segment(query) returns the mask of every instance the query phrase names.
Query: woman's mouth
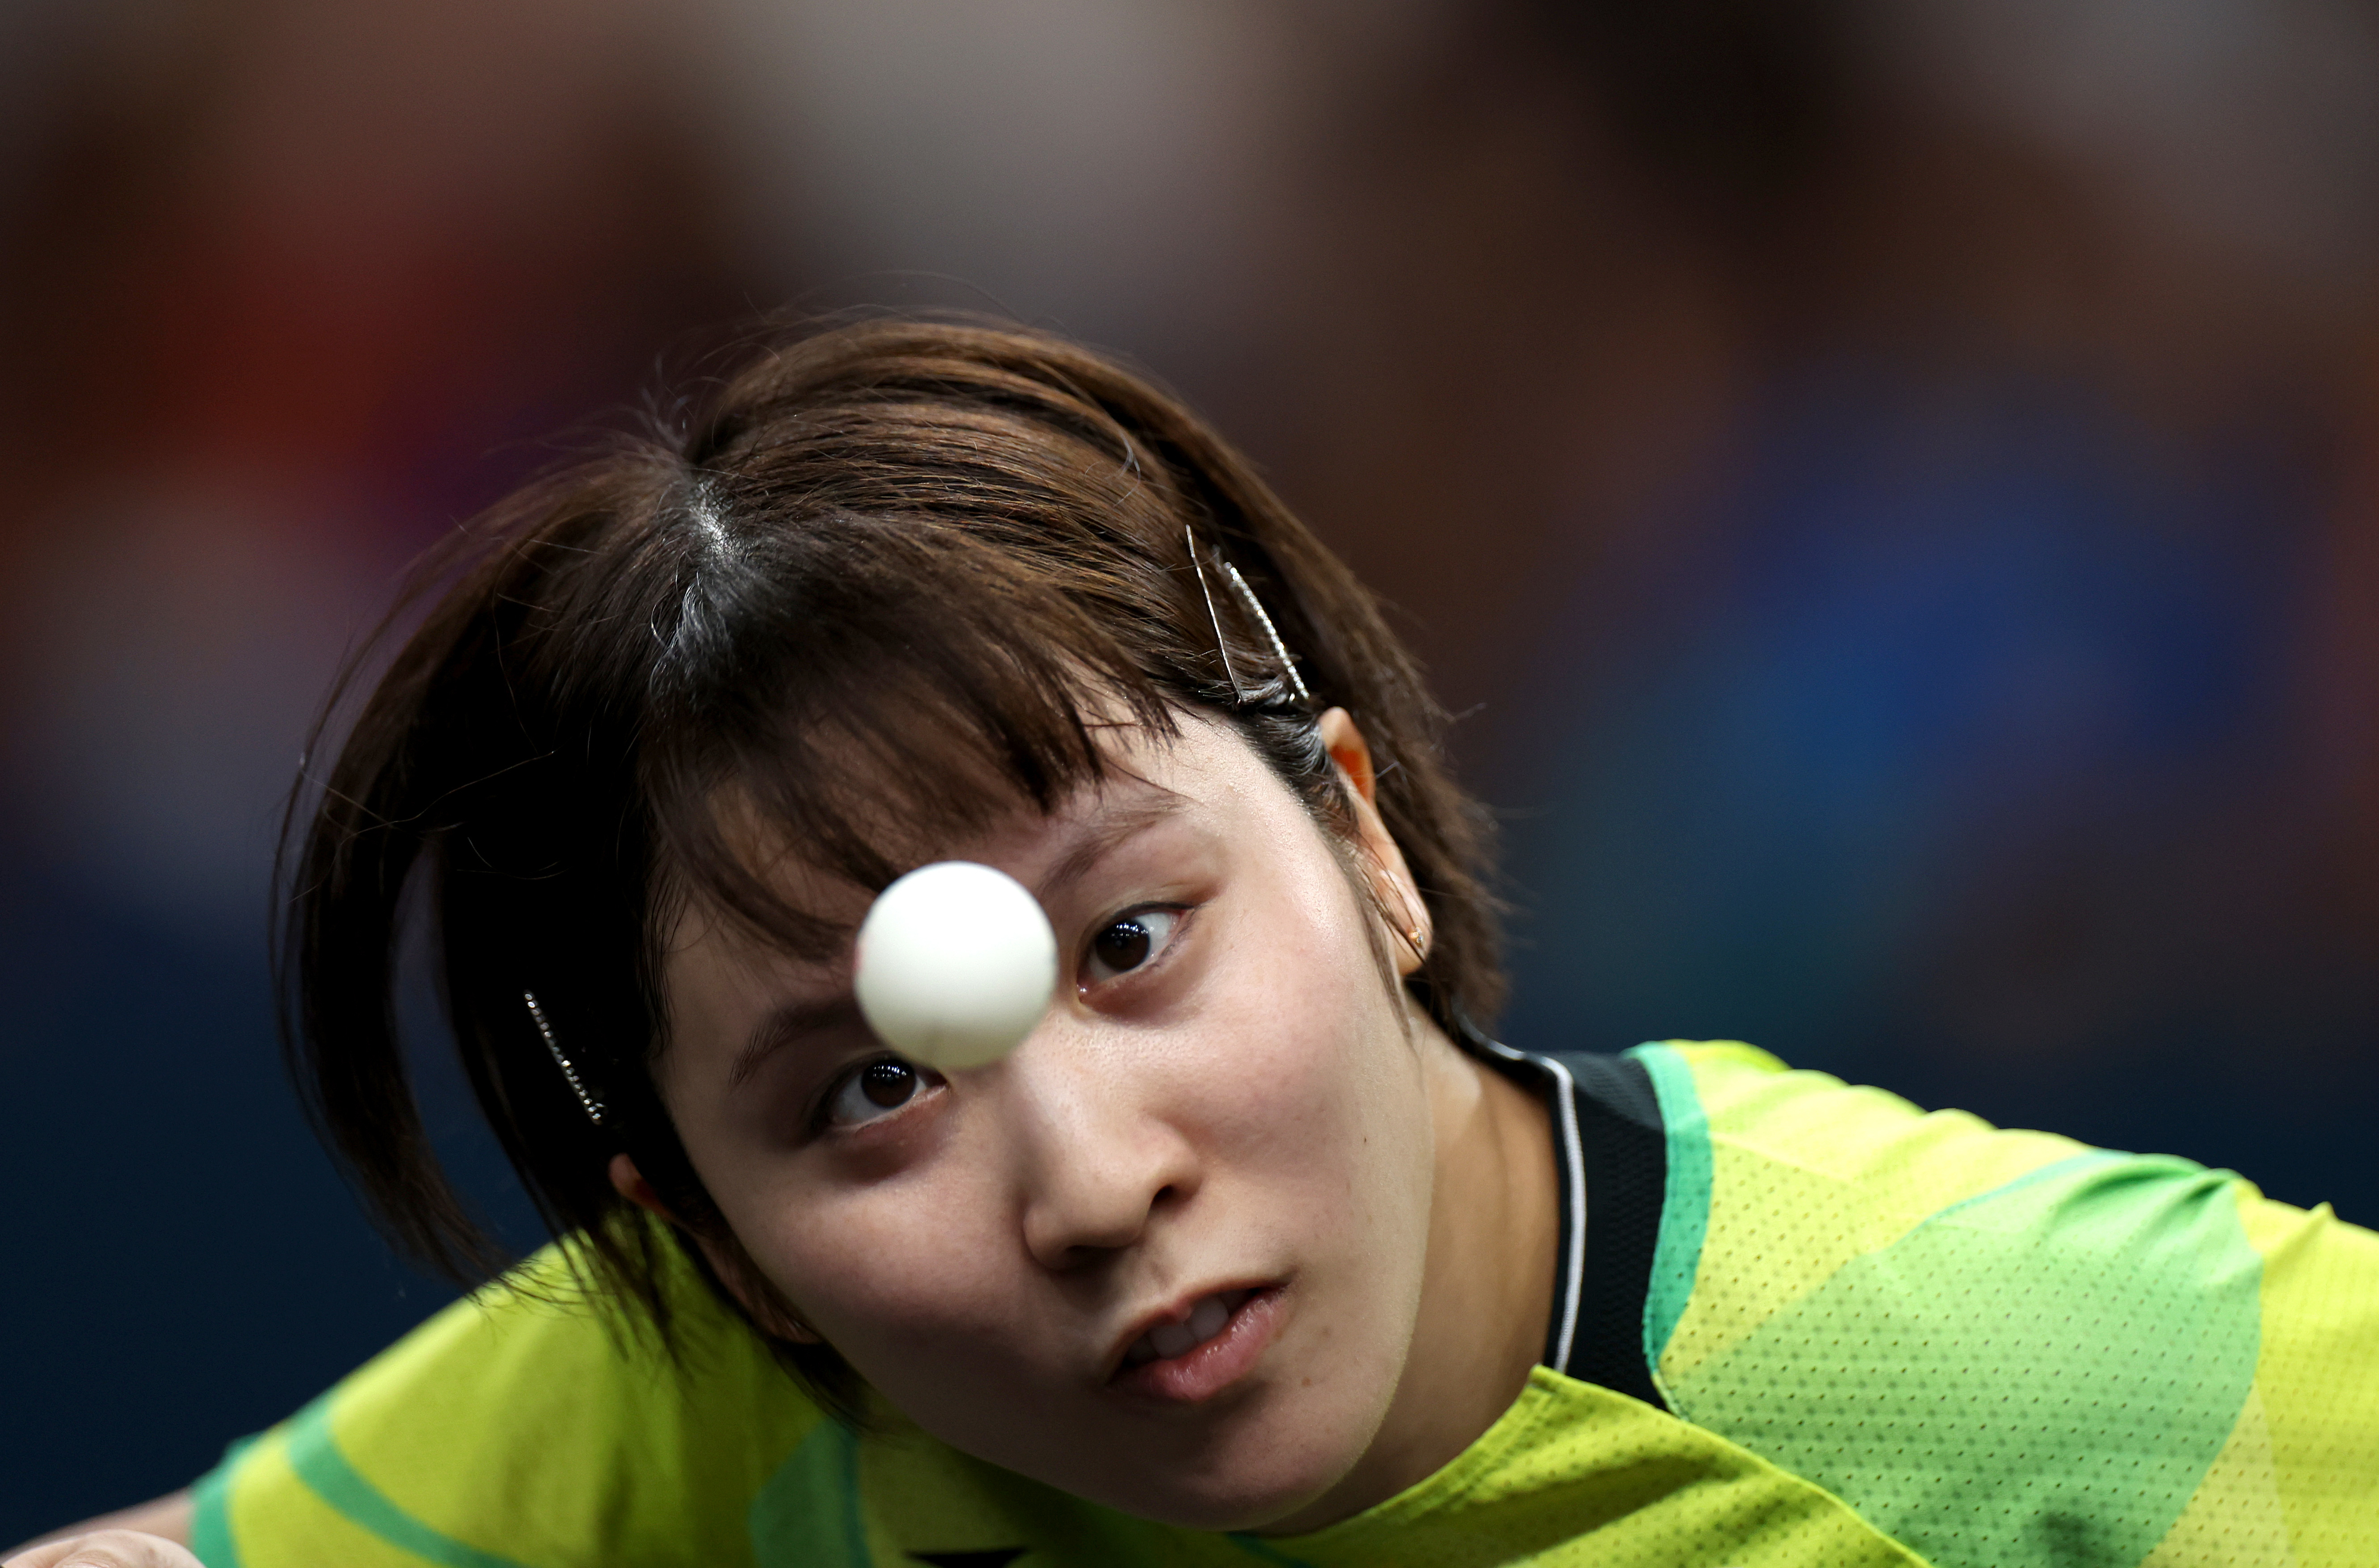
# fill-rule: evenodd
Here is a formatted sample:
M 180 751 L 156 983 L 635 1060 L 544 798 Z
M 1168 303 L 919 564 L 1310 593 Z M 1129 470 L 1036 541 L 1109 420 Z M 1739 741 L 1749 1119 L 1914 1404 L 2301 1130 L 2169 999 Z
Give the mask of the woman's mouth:
M 1276 1332 L 1282 1309 L 1280 1288 L 1269 1286 L 1225 1290 L 1200 1298 L 1184 1318 L 1153 1326 L 1129 1345 L 1113 1381 L 1117 1388 L 1174 1402 L 1192 1403 L 1210 1398 L 1251 1370 Z
M 1217 1335 L 1226 1327 L 1231 1316 L 1253 1291 L 1240 1288 L 1208 1296 L 1197 1303 L 1184 1321 L 1156 1324 L 1126 1350 L 1126 1366 L 1135 1366 L 1155 1359 L 1178 1357 Z

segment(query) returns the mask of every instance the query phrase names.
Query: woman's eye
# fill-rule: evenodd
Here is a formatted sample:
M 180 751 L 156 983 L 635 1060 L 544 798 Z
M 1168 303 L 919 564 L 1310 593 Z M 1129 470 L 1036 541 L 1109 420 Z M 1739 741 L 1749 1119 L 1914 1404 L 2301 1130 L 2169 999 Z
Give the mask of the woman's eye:
M 1084 964 L 1086 984 L 1094 984 L 1140 968 L 1159 955 L 1171 940 L 1181 920 L 1181 911 L 1153 909 L 1135 911 L 1115 919 L 1093 937 Z
M 922 1070 L 899 1058 L 882 1057 L 866 1062 L 841 1083 L 829 1103 L 827 1118 L 831 1125 L 850 1127 L 876 1120 L 909 1104 L 925 1087 L 926 1080 Z

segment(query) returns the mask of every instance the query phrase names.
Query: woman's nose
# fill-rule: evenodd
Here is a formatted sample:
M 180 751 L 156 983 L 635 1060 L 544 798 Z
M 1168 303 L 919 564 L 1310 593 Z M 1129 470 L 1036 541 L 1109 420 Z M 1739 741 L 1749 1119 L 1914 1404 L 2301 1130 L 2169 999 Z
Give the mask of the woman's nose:
M 1024 1241 L 1033 1257 L 1047 1269 L 1065 1271 L 1088 1266 L 1138 1242 L 1160 1217 L 1192 1196 L 1200 1179 L 1196 1150 L 1156 1102 L 1158 1082 L 1134 1070 L 1129 1049 L 1096 1049 L 1077 1029 L 1045 1030 L 1010 1058 L 1012 1109 L 1020 1139 L 1021 1217 Z

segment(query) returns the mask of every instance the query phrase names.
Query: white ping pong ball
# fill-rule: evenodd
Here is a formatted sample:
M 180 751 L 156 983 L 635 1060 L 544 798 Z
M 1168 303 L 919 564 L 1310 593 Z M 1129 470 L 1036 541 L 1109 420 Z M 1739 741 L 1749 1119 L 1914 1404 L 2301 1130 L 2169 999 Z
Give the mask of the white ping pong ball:
M 895 880 L 876 899 L 856 936 L 855 999 L 871 1030 L 889 1047 L 919 1065 L 944 1069 L 980 1067 L 1005 1056 L 1029 1034 L 1048 1006 L 1057 981 L 1057 946 L 1049 922 L 1033 893 L 1006 874 L 986 865 L 957 861 L 927 864 Z

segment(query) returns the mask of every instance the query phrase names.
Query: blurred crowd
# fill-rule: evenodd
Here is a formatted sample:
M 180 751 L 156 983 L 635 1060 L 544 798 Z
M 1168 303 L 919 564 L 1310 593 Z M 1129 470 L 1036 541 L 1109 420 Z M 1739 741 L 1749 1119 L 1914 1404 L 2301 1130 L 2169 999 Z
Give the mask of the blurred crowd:
M 2353 0 L 22 0 L 0 12 L 0 1088 L 11 1212 L 0 1539 L 177 1485 L 445 1298 L 389 1258 L 308 1138 L 276 1061 L 266 926 L 276 814 L 317 703 L 417 552 L 596 429 L 636 419 L 663 371 L 762 308 L 970 308 L 1056 327 L 1129 355 L 1191 396 L 1394 605 L 1438 681 L 1463 773 L 1503 815 L 1517 989 L 1505 1036 L 1534 1048 L 1616 1049 L 1650 1036 L 1723 1036 L 1991 1118 L 2240 1167 L 2278 1197 L 2379 1221 L 2379 17 Z M 536 1240 L 432 1049 L 423 1067 L 438 1123 L 491 1212 Z

